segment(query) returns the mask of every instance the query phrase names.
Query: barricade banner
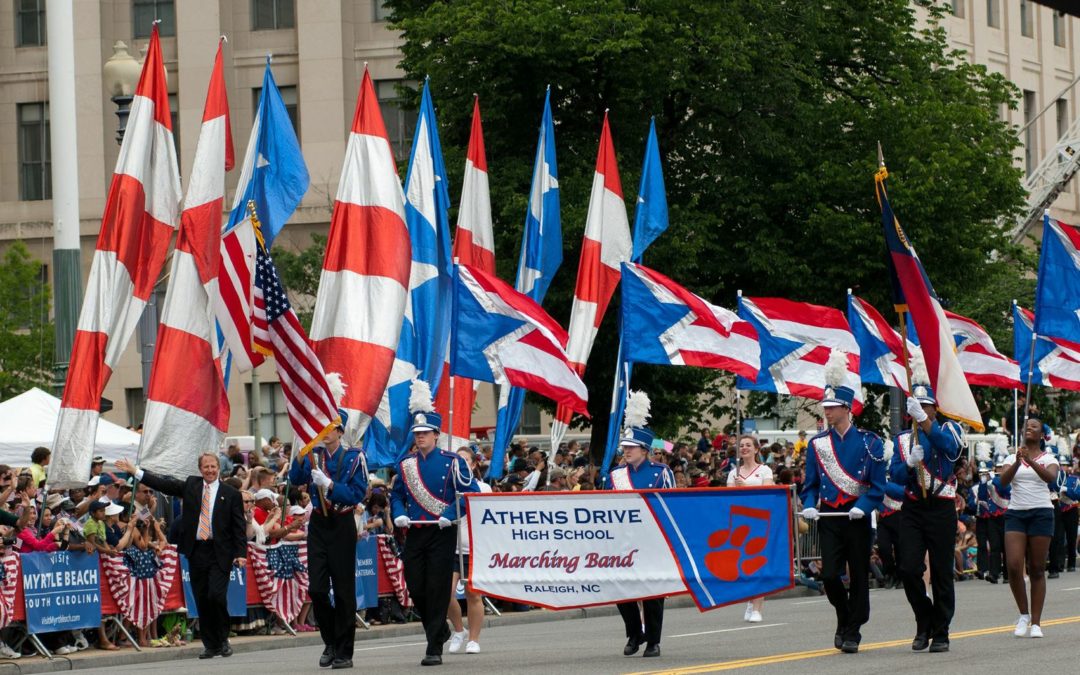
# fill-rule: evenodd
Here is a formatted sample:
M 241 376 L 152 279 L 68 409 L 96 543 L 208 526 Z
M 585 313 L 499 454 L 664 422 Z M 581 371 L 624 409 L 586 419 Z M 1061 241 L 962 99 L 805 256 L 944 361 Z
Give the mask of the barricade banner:
M 101 558 L 104 575 L 117 605 L 127 620 L 139 628 L 144 628 L 156 619 L 162 611 L 175 580 L 177 552 L 175 546 L 170 545 L 164 548 L 159 555 L 152 549 L 130 548 L 118 556 L 106 555 Z
M 242 569 L 233 566 L 231 570 L 227 594 L 228 611 L 231 617 L 247 617 L 247 577 Z M 185 556 L 179 554 L 181 574 L 188 619 L 198 618 L 198 614 L 190 579 L 189 563 Z
M 97 553 L 88 554 L 83 552 L 59 551 L 50 553 L 21 553 L 25 607 L 28 632 L 32 634 L 96 627 L 101 624 L 101 580 Z
M 4 628 L 15 619 L 15 602 L 21 579 L 20 555 L 12 548 L 7 548 L 5 552 L 0 559 L 0 595 L 0 628 Z
M 486 595 L 553 609 L 567 609 L 690 593 L 702 611 L 793 587 L 791 513 L 787 486 L 757 488 L 541 493 L 471 493 L 467 497 L 471 547 L 469 586 Z
M 391 535 L 378 535 L 378 544 L 380 584 L 380 593 L 385 593 L 381 579 L 385 579 L 386 585 L 404 609 L 412 606 L 412 601 L 407 589 L 404 578 L 403 565 L 391 546 Z
M 358 610 L 378 606 L 378 572 L 377 568 L 378 550 L 377 538 L 373 536 L 365 536 L 357 540 L 355 569 L 356 579 L 356 601 Z
M 263 604 L 286 623 L 290 623 L 296 619 L 306 599 L 309 582 L 307 563 L 307 542 L 283 542 L 270 546 L 248 544 L 248 557 Z

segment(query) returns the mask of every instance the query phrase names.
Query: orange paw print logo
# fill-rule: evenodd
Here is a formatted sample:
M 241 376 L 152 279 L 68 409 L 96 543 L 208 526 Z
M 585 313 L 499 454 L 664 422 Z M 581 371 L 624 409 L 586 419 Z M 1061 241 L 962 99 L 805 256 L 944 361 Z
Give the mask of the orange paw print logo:
M 768 562 L 768 557 L 762 554 L 768 541 L 768 528 L 770 513 L 766 510 L 737 506 L 733 506 L 729 514 L 729 524 L 727 529 L 717 530 L 710 535 L 707 542 L 710 549 L 716 549 L 705 555 L 704 561 L 707 568 L 714 576 L 723 581 L 733 582 L 742 577 L 752 576 Z M 751 536 L 752 527 L 748 524 L 740 524 L 733 527 L 735 515 L 765 523 L 765 534 L 761 536 Z

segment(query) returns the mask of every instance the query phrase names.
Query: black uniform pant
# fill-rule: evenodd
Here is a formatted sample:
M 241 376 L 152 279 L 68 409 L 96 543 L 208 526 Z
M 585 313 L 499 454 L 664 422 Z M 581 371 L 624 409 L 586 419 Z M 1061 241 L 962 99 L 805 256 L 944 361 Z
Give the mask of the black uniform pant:
M 664 607 L 664 598 L 641 600 L 641 613 L 636 602 L 617 603 L 618 610 L 624 621 L 627 639 L 642 635 L 642 614 L 644 618 L 644 640 L 647 645 L 655 645 L 660 643 L 662 630 Z
M 951 620 L 955 610 L 954 572 L 957 519 L 954 500 L 932 497 L 924 499 L 906 499 L 901 513 L 902 517 L 900 543 L 900 569 L 906 596 L 915 616 L 918 634 L 924 634 L 934 639 L 948 639 Z M 927 555 L 929 560 L 933 600 L 927 597 L 923 576 Z
M 989 550 L 989 563 L 988 570 L 989 574 L 995 578 L 1000 577 L 1006 571 L 1004 539 L 1005 531 L 1004 520 L 1005 522 L 1004 514 L 1003 514 L 988 519 Z
M 977 546 L 976 565 L 979 573 L 989 575 L 989 562 L 990 558 L 989 543 L 990 517 L 977 517 L 975 521 L 975 533 Z
M 887 516 L 879 517 L 877 524 L 877 544 L 879 557 L 881 561 L 883 574 L 889 577 L 897 575 L 897 564 L 899 556 L 899 525 L 901 518 L 898 511 Z
M 352 513 L 324 515 L 317 509 L 312 512 L 308 533 L 309 595 L 322 640 L 336 658 L 351 659 L 353 655 L 356 625 L 356 608 L 355 577 L 357 528 Z
M 870 515 L 857 520 L 835 517 L 822 518 L 818 521 L 822 562 L 822 579 L 826 594 L 836 613 L 837 619 L 836 633 L 844 640 L 861 641 L 860 627 L 868 621 L 870 612 L 869 593 L 869 566 L 872 533 Z M 852 503 L 838 508 L 823 505 L 822 512 L 849 511 Z M 847 572 L 849 579 L 846 589 L 841 577 Z
M 213 541 L 209 540 L 202 541 L 196 540 L 189 563 L 190 581 L 199 618 L 200 638 L 206 650 L 219 650 L 227 643 L 230 621 L 227 603 L 227 592 L 229 583 L 230 569 L 222 570 L 215 554 Z
M 1055 507 L 1055 531 L 1050 553 L 1050 570 L 1059 572 L 1076 567 L 1076 552 L 1078 528 L 1078 518 L 1080 511 L 1076 508 L 1064 510 L 1059 507 Z
M 453 562 L 457 534 L 456 525 L 441 530 L 435 525 L 411 526 L 406 535 L 403 557 L 404 574 L 407 588 L 422 622 L 427 640 L 427 655 L 442 655 L 443 643 L 451 636 L 446 619 L 451 594 Z

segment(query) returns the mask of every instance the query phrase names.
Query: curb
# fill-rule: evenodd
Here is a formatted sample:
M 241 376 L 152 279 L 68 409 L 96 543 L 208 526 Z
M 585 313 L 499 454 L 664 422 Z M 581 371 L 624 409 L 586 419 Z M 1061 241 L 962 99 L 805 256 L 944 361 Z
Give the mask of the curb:
M 92 649 L 67 656 L 56 656 L 51 661 L 35 656 L 28 656 L 16 661 L 6 660 L 0 661 L 0 673 L 17 673 L 21 674 L 47 673 L 190 659 L 195 659 L 202 650 L 201 645 L 192 644 L 179 648 L 147 648 L 140 653 L 128 648 L 119 653 Z M 612 605 L 584 609 L 556 611 L 538 610 L 485 617 L 485 627 L 507 626 L 614 616 L 618 614 L 617 608 Z M 229 639 L 235 654 L 301 647 L 315 647 L 323 645 L 318 633 L 300 633 L 296 637 L 275 635 L 243 636 Z M 357 629 L 356 642 L 366 642 L 371 640 L 424 635 L 422 628 L 418 622 L 373 627 L 369 630 Z M 773 599 L 820 596 L 817 592 L 799 586 L 768 596 Z M 667 608 L 689 608 L 695 606 L 691 598 L 685 595 L 667 599 Z

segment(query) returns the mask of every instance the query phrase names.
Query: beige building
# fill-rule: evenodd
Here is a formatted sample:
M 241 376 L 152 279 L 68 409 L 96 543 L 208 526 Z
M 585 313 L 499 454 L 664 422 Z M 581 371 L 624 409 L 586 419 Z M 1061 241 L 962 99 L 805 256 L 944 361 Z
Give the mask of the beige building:
M 101 67 L 122 40 L 139 59 L 145 50 L 152 20 L 159 17 L 182 175 L 190 172 L 213 54 L 220 34 L 229 37 L 223 53 L 237 157 L 243 156 L 268 53 L 273 55 L 273 72 L 294 120 L 311 177 L 310 189 L 278 245 L 291 248 L 307 246 L 311 233 L 326 231 L 364 63 L 370 69 L 399 161 L 407 160 L 414 116 L 397 107 L 395 85 L 404 76 L 398 68 L 400 38 L 386 27 L 386 13 L 378 0 L 74 0 L 76 82 L 78 105 L 77 141 L 83 280 L 88 274 L 106 194 L 118 152 L 116 106 L 106 93 Z M 1024 91 L 1021 110 L 1002 112 L 1016 126 L 1032 122 L 1023 133 L 1025 148 L 1015 159 L 1034 171 L 1045 156 L 1057 152 L 1058 139 L 1067 135 L 1080 107 L 1080 87 L 1067 88 L 1080 74 L 1080 20 L 1026 0 L 951 0 L 952 15 L 945 20 L 951 44 L 968 52 L 972 60 L 1006 76 Z M 45 0 L 14 0 L 0 9 L 0 251 L 17 238 L 25 241 L 39 260 L 52 261 L 52 213 L 49 144 Z M 105 417 L 122 425 L 139 425 L 143 410 L 143 377 L 136 335 L 104 393 L 115 406 Z M 290 436 L 284 403 L 271 363 L 257 370 L 261 435 Z M 251 424 L 251 377 L 231 378 L 231 434 L 247 434 Z M 1054 213 L 1069 222 L 1080 222 L 1080 193 L 1071 184 L 1054 202 Z M 494 425 L 494 394 L 488 386 L 479 394 L 474 426 Z M 547 434 L 549 423 L 530 405 L 523 418 L 523 433 Z M 239 172 L 235 169 L 229 177 L 228 204 Z

